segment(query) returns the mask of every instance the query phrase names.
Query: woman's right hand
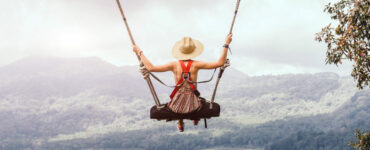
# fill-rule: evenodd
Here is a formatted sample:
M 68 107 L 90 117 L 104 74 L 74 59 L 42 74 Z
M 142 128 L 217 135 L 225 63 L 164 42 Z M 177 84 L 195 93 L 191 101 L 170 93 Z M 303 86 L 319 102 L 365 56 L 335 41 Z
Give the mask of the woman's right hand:
M 133 51 L 137 54 L 138 54 L 142 51 L 141 50 L 138 46 L 134 45 L 131 47 L 133 47 Z
M 232 34 L 228 34 L 225 40 L 225 44 L 229 45 L 231 43 L 232 39 Z

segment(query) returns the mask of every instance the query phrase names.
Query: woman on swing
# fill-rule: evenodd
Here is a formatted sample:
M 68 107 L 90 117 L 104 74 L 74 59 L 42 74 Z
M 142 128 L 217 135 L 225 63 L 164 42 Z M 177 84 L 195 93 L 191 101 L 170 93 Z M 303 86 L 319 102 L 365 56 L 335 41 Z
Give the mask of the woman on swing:
M 228 47 L 232 40 L 232 34 L 229 34 L 226 38 L 220 58 L 215 62 L 210 62 L 196 61 L 192 59 L 200 55 L 203 51 L 203 45 L 197 40 L 193 39 L 189 37 L 185 37 L 181 40 L 176 42 L 172 50 L 172 54 L 174 58 L 178 59 L 178 61 L 174 61 L 164 65 L 154 65 L 145 57 L 140 48 L 133 44 L 133 50 L 141 59 L 146 68 L 151 72 L 161 72 L 172 71 L 174 75 L 175 82 L 181 86 L 176 92 L 176 90 L 170 95 L 171 100 L 167 105 L 173 112 L 183 114 L 190 113 L 195 111 L 202 106 L 201 100 L 198 95 L 192 92 L 196 90 L 196 84 L 184 80 L 182 84 L 178 81 L 182 81 L 184 74 L 189 81 L 196 82 L 197 80 L 197 74 L 200 69 L 212 69 L 217 68 L 222 66 L 226 60 Z M 184 123 L 182 119 L 178 119 L 178 130 L 183 133 L 184 130 Z M 199 119 L 197 120 L 193 120 L 194 125 L 198 125 Z

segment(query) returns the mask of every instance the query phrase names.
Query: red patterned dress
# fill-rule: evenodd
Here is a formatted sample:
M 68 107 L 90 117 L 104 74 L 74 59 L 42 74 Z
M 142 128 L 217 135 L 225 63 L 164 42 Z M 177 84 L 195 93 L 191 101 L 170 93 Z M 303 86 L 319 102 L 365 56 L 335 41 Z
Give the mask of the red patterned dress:
M 189 84 L 186 83 L 181 86 L 172 99 L 168 104 L 168 106 L 173 112 L 182 114 L 189 113 L 196 111 L 197 109 L 201 107 L 201 101 L 199 97 L 195 95 Z

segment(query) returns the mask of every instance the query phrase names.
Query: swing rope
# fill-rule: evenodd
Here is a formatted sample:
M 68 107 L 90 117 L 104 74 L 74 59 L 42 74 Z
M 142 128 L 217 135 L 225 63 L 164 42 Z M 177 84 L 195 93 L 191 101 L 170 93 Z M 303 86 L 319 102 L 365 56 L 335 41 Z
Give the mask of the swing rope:
M 219 75 L 218 76 L 215 86 L 212 96 L 210 105 L 210 109 L 214 108 L 213 107 L 213 105 L 216 94 L 219 82 L 222 76 L 225 69 L 230 66 L 230 61 L 231 60 L 227 59 L 224 64 L 224 65 L 220 67 Z M 233 18 L 231 26 L 229 32 L 229 34 L 232 34 L 232 32 L 236 18 L 240 3 L 240 0 L 237 0 L 236 6 L 235 9 Z M 230 52 L 231 55 L 231 50 L 232 49 L 228 48 Z
M 139 55 L 137 53 L 136 55 L 140 64 L 140 71 L 144 77 L 148 85 L 154 100 L 155 100 L 156 105 L 158 109 L 162 108 L 165 106 L 161 106 L 157 95 L 153 85 L 149 76 L 149 72 L 144 65 L 141 60 Z M 132 35 L 131 31 L 127 22 L 127 20 L 125 16 L 119 0 L 116 0 L 118 6 L 123 20 L 124 22 L 129 35 L 132 45 L 136 45 Z
M 168 86 L 157 77 L 149 71 L 147 69 L 144 65 L 138 53 L 136 55 L 140 64 L 140 71 L 142 74 L 148 85 L 154 100 L 158 109 L 162 108 L 165 106 L 161 105 L 155 90 L 150 78 L 150 76 L 151 76 L 159 82 L 164 85 L 170 87 L 177 87 L 175 86 Z M 220 80 L 222 76 L 225 69 L 229 66 L 230 66 L 230 62 L 228 58 L 220 68 L 218 76 L 213 93 L 210 105 L 210 109 L 212 109 L 217 89 Z M 126 18 L 119 0 L 116 0 L 118 6 L 123 20 L 124 22 L 130 38 L 132 45 L 136 45 L 134 40 Z M 240 0 L 237 0 L 237 1 L 232 22 L 229 32 L 229 34 L 231 34 L 233 29 L 240 3 Z M 214 73 L 211 78 L 211 79 L 204 81 L 198 82 L 194 82 L 197 83 L 203 83 L 211 81 L 213 78 Z M 229 47 L 228 49 L 231 54 L 231 50 Z

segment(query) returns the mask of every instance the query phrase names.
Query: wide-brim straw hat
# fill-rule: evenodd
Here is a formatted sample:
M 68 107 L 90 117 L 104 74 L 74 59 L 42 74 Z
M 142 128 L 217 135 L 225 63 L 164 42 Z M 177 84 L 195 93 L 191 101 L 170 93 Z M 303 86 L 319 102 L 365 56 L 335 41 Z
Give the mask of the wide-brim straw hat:
M 184 37 L 183 39 L 176 42 L 172 49 L 172 53 L 173 57 L 179 60 L 186 60 L 194 58 L 198 56 L 202 53 L 204 48 L 201 42 L 190 37 Z

